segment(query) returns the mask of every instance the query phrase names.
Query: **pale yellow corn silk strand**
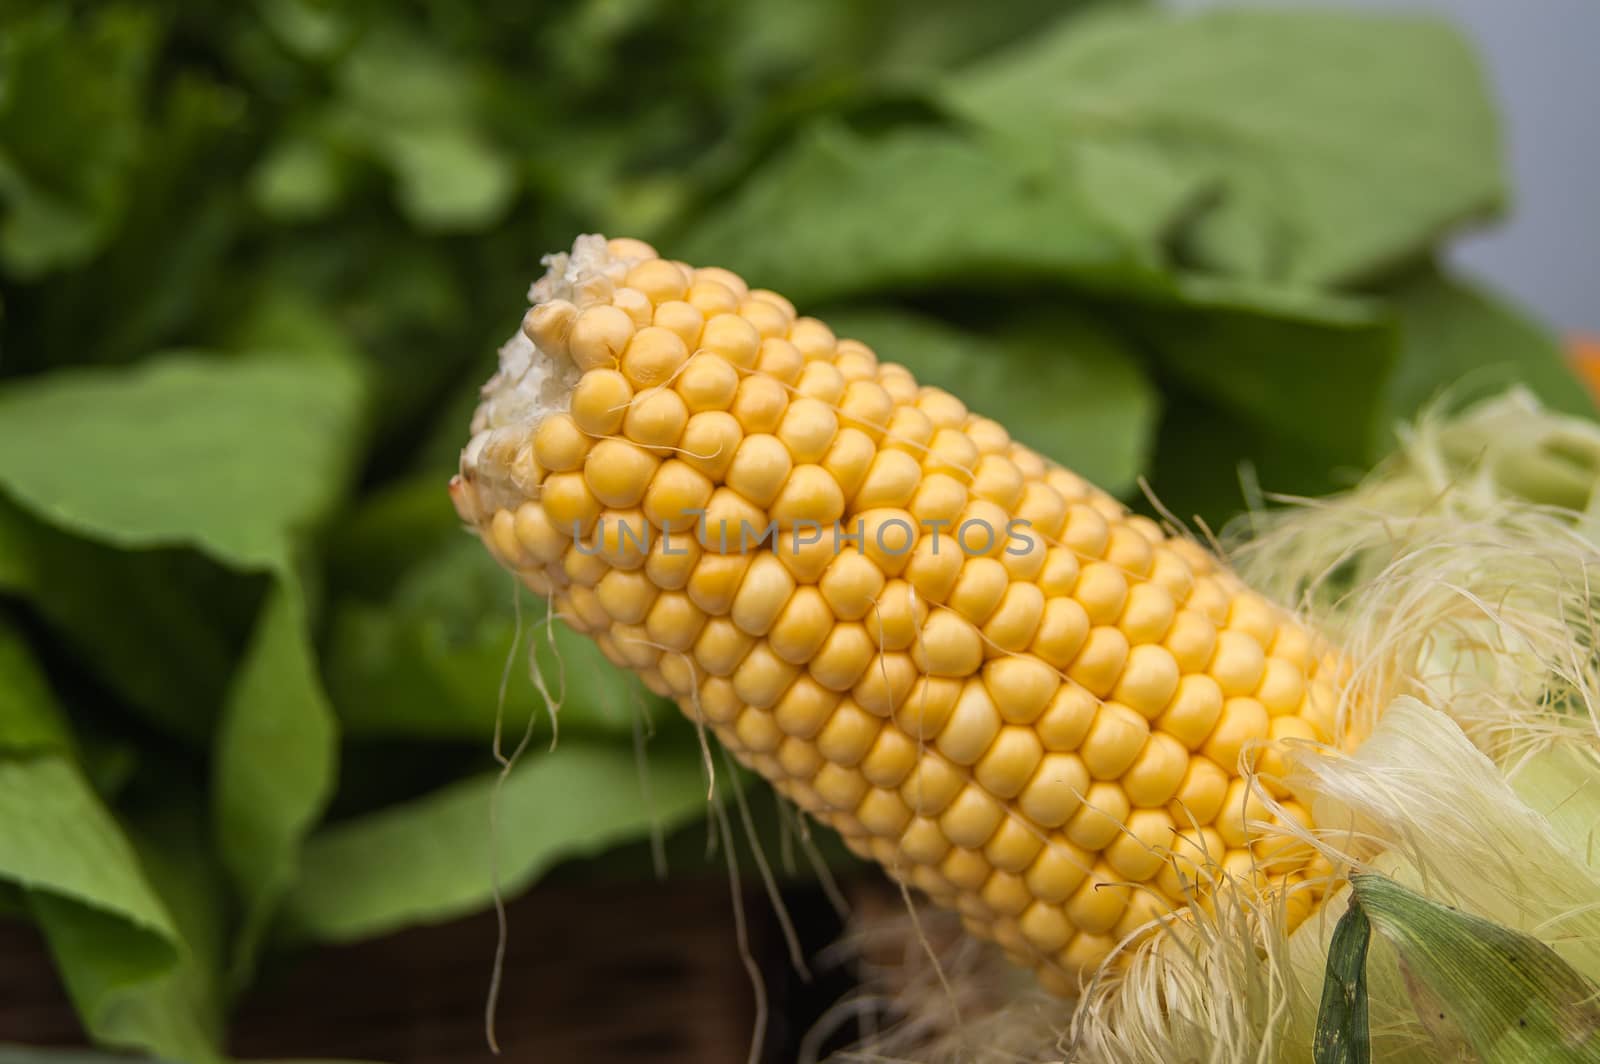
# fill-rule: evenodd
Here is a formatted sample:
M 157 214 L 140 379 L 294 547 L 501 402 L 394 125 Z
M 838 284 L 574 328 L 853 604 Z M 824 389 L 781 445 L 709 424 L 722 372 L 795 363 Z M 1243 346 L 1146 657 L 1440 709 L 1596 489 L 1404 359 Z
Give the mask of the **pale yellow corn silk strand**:
M 1289 918 L 1302 917 L 1330 871 L 1303 839 L 1311 815 L 1282 780 L 1292 746 L 1348 740 L 1335 717 L 1347 665 L 1286 612 L 1246 587 L 1201 547 L 1127 511 L 1111 497 L 1010 439 L 1004 428 L 793 307 L 724 270 L 672 263 L 637 241 L 582 237 L 534 286 L 524 328 L 501 349 L 501 370 L 486 386 L 452 491 L 458 510 L 498 559 L 619 665 L 633 670 L 851 847 L 944 906 L 1063 996 L 1195 902 L 1204 911 L 1223 884 L 1239 880 L 1263 902 L 1286 898 Z M 855 540 L 797 534 L 804 527 L 859 533 Z
M 1539 758 L 1555 751 L 1593 759 L 1600 748 L 1594 588 L 1600 549 L 1577 530 L 1580 514 L 1520 501 L 1477 466 L 1449 461 L 1437 445 L 1443 428 L 1487 422 L 1534 434 L 1560 423 L 1523 395 L 1512 394 L 1450 418 L 1432 413 L 1404 433 L 1401 453 L 1353 493 L 1256 516 L 1231 538 L 1231 558 L 1248 580 L 1300 605 L 1310 624 L 1336 635 L 1355 663 L 1347 693 L 1352 713 L 1368 701 L 1388 707 L 1368 740 L 1352 753 L 1298 759 L 1294 789 L 1312 804 L 1318 828 L 1307 837 L 1334 868 L 1384 871 L 1437 900 L 1534 934 L 1590 978 L 1600 978 L 1600 853 L 1591 816 L 1559 830 L 1518 796 L 1522 775 L 1549 771 Z M 1207 907 L 1190 907 L 1172 933 L 1142 944 L 1121 967 L 1107 967 L 1049 1037 L 1038 1034 L 1039 1001 L 1021 993 L 1005 994 L 986 1011 L 968 1005 L 967 1018 L 994 1030 L 1036 1033 L 983 1059 L 1103 1061 L 1309 1061 L 1328 938 L 1345 902 L 1338 892 L 1293 933 L 1278 907 L 1290 901 L 1222 888 Z M 908 1021 L 857 1057 L 875 1060 L 881 1047 L 897 1058 L 931 1061 L 964 1059 L 912 967 L 870 983 L 866 994 L 889 997 Z M 1374 1059 L 1434 1059 L 1438 1052 L 1381 940 L 1369 958 Z M 1586 796 L 1561 792 L 1554 808 Z

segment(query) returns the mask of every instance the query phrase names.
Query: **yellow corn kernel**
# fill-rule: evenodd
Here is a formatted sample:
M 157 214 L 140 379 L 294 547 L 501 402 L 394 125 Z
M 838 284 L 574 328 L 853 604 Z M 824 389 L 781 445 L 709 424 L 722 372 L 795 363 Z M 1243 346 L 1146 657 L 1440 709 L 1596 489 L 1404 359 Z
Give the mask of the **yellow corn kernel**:
M 583 477 L 589 489 L 600 503 L 609 508 L 628 508 L 640 502 L 661 462 L 643 448 L 623 439 L 601 439 L 595 443 L 583 463 Z
M 714 410 L 726 410 L 732 402 L 738 388 L 739 378 L 737 371 L 725 358 L 709 351 L 700 351 L 688 361 L 674 383 L 674 388 L 683 399 L 690 414 Z
M 847 549 L 836 556 L 822 574 L 818 587 L 835 615 L 841 620 L 854 621 L 863 619 L 873 607 L 887 581 L 881 568 L 865 555 L 856 551 Z
M 930 676 L 951 677 L 965 677 L 976 671 L 983 660 L 983 647 L 980 634 L 974 626 L 953 611 L 941 608 L 930 615 L 912 649 L 913 659 L 919 667 Z
M 1118 779 L 1131 766 L 1150 736 L 1150 727 L 1144 717 L 1120 703 L 1106 702 L 1101 707 L 1077 752 L 1094 779 Z
M 1051 753 L 1043 757 L 1032 778 L 1017 798 L 1017 807 L 1031 820 L 1042 827 L 1057 827 L 1068 822 L 1078 813 L 1092 789 L 1089 773 L 1081 758 L 1073 754 Z
M 1131 804 L 1124 789 L 1114 782 L 1100 781 L 1089 786 L 1079 807 L 1063 826 L 1063 833 L 1075 844 L 1089 850 L 1101 850 L 1117 836 L 1131 812 Z
M 965 683 L 948 720 L 935 739 L 935 747 L 956 765 L 972 765 L 980 758 L 999 733 L 1002 723 L 1000 715 L 981 680 L 974 678 Z
M 1230 779 L 1229 774 L 1217 764 L 1202 756 L 1189 757 L 1183 779 L 1167 808 L 1181 828 L 1205 826 L 1214 822 L 1224 803 Z
M 603 369 L 589 372 L 580 380 L 573 393 L 571 412 L 575 423 L 582 432 L 591 437 L 609 436 L 616 433 L 622 426 L 633 392 L 625 377 L 619 371 Z
M 828 761 L 845 766 L 855 766 L 866 755 L 882 726 L 882 721 L 849 700 L 843 699 L 817 737 L 818 749 Z
M 1009 799 L 1017 796 L 1032 777 L 1045 755 L 1044 747 L 1033 728 L 1014 725 L 1002 726 L 974 768 L 974 776 L 988 792 L 1000 798 Z

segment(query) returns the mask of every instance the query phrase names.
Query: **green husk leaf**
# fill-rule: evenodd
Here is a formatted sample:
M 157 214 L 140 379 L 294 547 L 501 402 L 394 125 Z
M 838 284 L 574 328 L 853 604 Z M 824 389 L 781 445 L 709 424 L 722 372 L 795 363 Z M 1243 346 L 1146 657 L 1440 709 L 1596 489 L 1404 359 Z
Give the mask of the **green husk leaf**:
M 1404 969 L 1427 990 L 1426 1004 L 1439 1010 L 1422 1017 L 1426 1025 L 1457 1032 L 1485 1064 L 1529 1064 L 1533 1062 L 1589 1062 L 1600 1060 L 1600 991 L 1545 944 L 1528 935 L 1432 901 L 1385 877 L 1363 874 L 1352 878 L 1352 889 L 1374 927 L 1395 946 Z
M 1329 947 L 1313 1054 L 1315 1064 L 1366 1064 L 1371 1059 L 1366 975 L 1366 963 L 1371 926 L 1358 900 L 1352 900 L 1335 928 Z

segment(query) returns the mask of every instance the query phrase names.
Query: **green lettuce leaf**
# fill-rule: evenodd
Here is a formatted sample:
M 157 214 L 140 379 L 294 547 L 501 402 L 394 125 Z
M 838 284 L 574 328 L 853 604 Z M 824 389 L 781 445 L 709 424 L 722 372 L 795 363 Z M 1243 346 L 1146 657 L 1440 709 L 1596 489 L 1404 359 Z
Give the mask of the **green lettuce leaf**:
M 336 733 L 309 639 L 309 604 L 295 560 L 299 542 L 333 506 L 343 488 L 361 424 L 361 379 L 338 358 L 254 356 L 225 360 L 190 356 L 168 357 L 125 370 L 80 370 L 19 382 L 0 392 L 0 488 L 39 516 L 69 531 L 124 548 L 188 546 L 231 568 L 267 573 L 275 580 L 239 673 L 232 684 L 214 740 L 215 832 L 225 861 L 247 903 L 235 964 L 237 973 L 248 969 L 275 902 L 294 878 L 297 847 L 333 791 Z
M 491 804 L 496 772 L 466 779 L 425 797 L 321 829 L 306 845 L 301 877 L 285 903 L 286 930 L 291 936 L 348 942 L 420 922 L 440 922 L 481 909 L 492 897 Z M 621 841 L 682 822 L 706 809 L 706 784 L 699 757 L 692 745 L 651 751 L 647 798 L 639 764 L 628 748 L 564 742 L 554 751 L 531 752 L 505 781 L 500 797 L 498 839 L 500 882 L 507 895 L 517 893 L 558 860 L 596 854 Z
M 760 286 L 780 291 L 801 304 L 877 291 L 972 283 L 994 290 L 1019 279 L 1065 280 L 1100 287 L 1161 291 L 1166 286 L 1154 233 L 1182 208 L 1192 189 L 1163 170 L 1139 171 L 1138 159 L 1106 153 L 1099 144 L 1063 144 L 1059 150 L 1029 150 L 1010 140 L 974 137 L 932 127 L 908 128 L 870 137 L 833 123 L 815 124 L 787 151 L 754 174 L 735 194 L 670 246 L 686 261 L 725 264 Z M 1114 213 L 1104 207 L 1113 183 L 1137 200 Z
M 1219 272 L 1304 285 L 1324 285 L 1364 277 L 1424 252 L 1450 228 L 1499 208 L 1506 194 L 1496 119 L 1482 72 L 1466 40 L 1444 20 L 1331 12 L 1222 10 L 1182 16 L 1152 11 L 1066 21 L 1056 30 L 995 54 L 948 81 L 945 96 L 956 112 L 983 126 L 1026 138 L 1076 139 L 1111 134 L 1141 143 L 1212 186 L 1212 207 L 1195 215 L 1174 242 L 1188 259 Z
M 24 888 L 30 913 L 44 935 L 67 990 L 88 1031 L 97 1041 L 197 1064 L 220 1060 L 221 1011 L 215 985 L 185 933 L 199 924 L 219 895 L 173 891 L 204 859 L 197 854 L 156 869 L 151 854 L 135 846 L 74 765 L 61 755 L 48 755 L 0 759 L 0 877 Z M 175 844 L 170 833 L 163 833 L 163 847 Z

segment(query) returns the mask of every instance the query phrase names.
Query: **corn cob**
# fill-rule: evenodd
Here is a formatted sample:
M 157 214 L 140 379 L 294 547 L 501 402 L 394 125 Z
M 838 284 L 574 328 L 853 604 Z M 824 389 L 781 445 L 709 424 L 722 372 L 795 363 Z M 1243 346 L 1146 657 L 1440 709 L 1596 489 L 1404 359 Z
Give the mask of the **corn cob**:
M 1262 828 L 1274 818 L 1310 826 L 1309 814 L 1273 777 L 1282 770 L 1282 740 L 1334 740 L 1337 661 L 1295 620 L 1241 583 L 1208 554 L 1024 446 L 944 390 L 918 385 L 912 374 L 727 271 L 665 260 L 640 241 L 587 236 L 548 262 L 520 331 L 501 351 L 501 370 L 486 386 L 451 492 L 459 512 L 495 557 L 616 662 L 710 729 L 738 758 L 866 857 L 947 907 L 1058 993 L 1072 993 L 1081 975 L 1213 883 L 1219 870 L 1279 890 L 1308 881 L 1312 852 Z M 1271 815 L 1243 774 L 1252 763 L 1279 801 Z

